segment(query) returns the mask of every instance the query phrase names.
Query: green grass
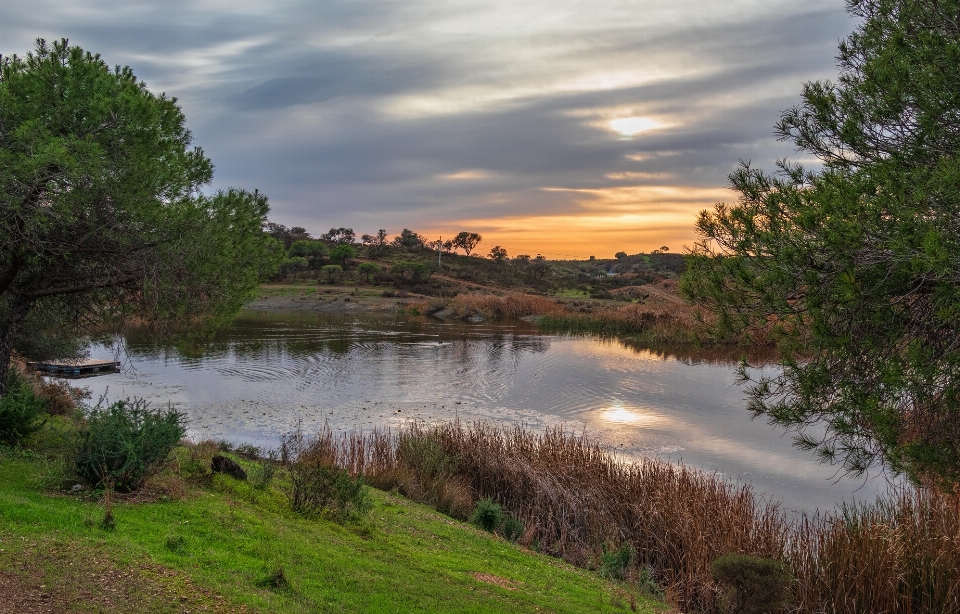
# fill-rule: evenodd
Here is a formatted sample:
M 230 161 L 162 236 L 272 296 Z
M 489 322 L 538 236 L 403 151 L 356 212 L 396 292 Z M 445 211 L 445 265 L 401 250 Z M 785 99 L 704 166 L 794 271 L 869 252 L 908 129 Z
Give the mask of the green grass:
M 565 288 L 567 287 L 554 290 L 550 292 L 550 295 L 561 298 L 589 298 L 589 292 L 575 288 Z
M 635 589 L 516 546 L 395 495 L 372 489 L 373 509 L 365 520 L 343 525 L 324 520 L 307 520 L 289 513 L 284 495 L 271 487 L 257 492 L 244 483 L 218 475 L 208 487 L 191 486 L 188 496 L 175 502 L 114 503 L 115 530 L 107 531 L 97 526 L 103 515 L 102 503 L 61 494 L 44 494 L 39 488 L 46 465 L 37 457 L 9 451 L 0 455 L 0 571 L 13 571 L 18 560 L 47 551 L 77 553 L 74 557 L 45 559 L 38 563 L 49 583 L 63 576 L 65 566 L 105 557 L 116 567 L 171 570 L 173 580 L 160 573 L 175 595 L 189 587 L 212 603 L 221 597 L 229 604 L 228 610 L 244 605 L 255 611 L 286 612 L 599 612 L 630 611 L 633 600 L 639 611 L 654 612 L 663 606 L 638 596 Z M 290 585 L 283 589 L 269 589 L 267 579 L 279 568 Z M 137 607 L 141 611 L 170 611 L 160 597 Z M 503 579 L 510 589 L 477 579 L 475 573 Z
M 295 296 L 309 292 L 315 292 L 317 285 L 316 280 L 303 280 L 299 282 L 291 282 L 280 284 L 262 284 L 259 288 L 259 294 L 261 298 L 277 296 Z

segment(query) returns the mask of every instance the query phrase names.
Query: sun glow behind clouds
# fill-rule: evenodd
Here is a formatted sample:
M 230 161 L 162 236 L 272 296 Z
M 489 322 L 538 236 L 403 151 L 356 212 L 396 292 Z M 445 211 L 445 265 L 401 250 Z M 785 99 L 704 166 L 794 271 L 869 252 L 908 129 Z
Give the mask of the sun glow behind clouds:
M 624 136 L 632 136 L 636 134 L 661 127 L 662 124 L 650 118 L 644 117 L 628 117 L 613 120 L 609 122 L 610 127 L 617 132 Z

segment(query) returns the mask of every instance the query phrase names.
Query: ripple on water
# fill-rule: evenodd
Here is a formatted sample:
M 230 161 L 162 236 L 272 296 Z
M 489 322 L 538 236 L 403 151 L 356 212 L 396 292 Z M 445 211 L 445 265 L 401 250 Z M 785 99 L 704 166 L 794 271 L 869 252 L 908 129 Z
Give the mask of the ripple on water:
M 327 423 L 340 431 L 400 426 L 411 420 L 431 422 L 486 419 L 538 427 L 559 424 L 600 437 L 605 444 L 627 456 L 654 454 L 735 476 L 749 476 L 758 490 L 784 499 L 787 508 L 831 507 L 835 501 L 849 500 L 861 482 L 839 479 L 831 468 L 817 465 L 807 453 L 791 448 L 789 439 L 760 421 L 751 421 L 731 366 L 712 355 L 708 361 L 667 359 L 616 341 L 539 334 L 527 323 L 467 325 L 422 319 L 346 317 L 334 314 L 248 313 L 186 357 L 174 347 L 155 346 L 132 330 L 125 342 L 133 370 L 82 381 L 98 396 L 109 387 L 110 397 L 142 396 L 160 405 L 170 401 L 189 415 L 190 437 L 254 442 L 265 447 L 275 446 L 280 435 L 301 423 L 309 432 Z M 868 498 L 879 489 L 871 482 L 857 497 Z M 95 355 L 111 356 L 110 350 L 95 348 Z

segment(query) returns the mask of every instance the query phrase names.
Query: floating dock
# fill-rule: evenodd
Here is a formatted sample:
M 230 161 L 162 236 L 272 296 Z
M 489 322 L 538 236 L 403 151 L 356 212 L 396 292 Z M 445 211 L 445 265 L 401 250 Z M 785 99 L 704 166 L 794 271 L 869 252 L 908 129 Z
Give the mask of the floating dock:
M 72 378 L 89 377 L 118 371 L 120 367 L 120 362 L 111 360 L 61 360 L 63 361 L 31 362 L 26 363 L 29 369 L 48 375 L 58 377 Z

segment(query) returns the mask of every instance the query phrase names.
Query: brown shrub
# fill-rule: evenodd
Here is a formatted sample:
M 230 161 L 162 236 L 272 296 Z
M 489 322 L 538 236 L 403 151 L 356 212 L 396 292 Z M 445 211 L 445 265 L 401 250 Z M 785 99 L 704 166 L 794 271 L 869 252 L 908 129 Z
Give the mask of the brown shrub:
M 84 388 L 75 388 L 63 381 L 53 381 L 47 382 L 36 376 L 34 386 L 39 397 L 46 401 L 48 413 L 52 415 L 69 415 L 77 410 L 78 404 L 81 400 L 90 398 L 91 394 L 89 390 Z

